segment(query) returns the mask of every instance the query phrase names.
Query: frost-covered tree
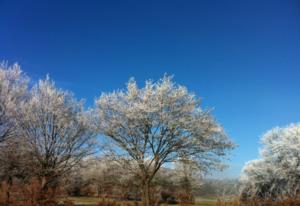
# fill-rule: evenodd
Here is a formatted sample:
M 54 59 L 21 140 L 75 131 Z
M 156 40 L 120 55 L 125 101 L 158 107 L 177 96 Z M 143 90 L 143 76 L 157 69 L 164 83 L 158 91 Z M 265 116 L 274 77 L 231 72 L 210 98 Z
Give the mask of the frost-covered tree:
M 8 204 L 10 197 L 10 189 L 14 177 L 22 177 L 27 172 L 23 164 L 22 157 L 24 157 L 24 152 L 22 146 L 19 142 L 19 131 L 15 123 L 16 122 L 15 113 L 19 110 L 20 102 L 24 101 L 26 97 L 28 82 L 28 77 L 21 71 L 20 66 L 16 64 L 9 66 L 5 63 L 0 63 L 0 183 L 5 182 L 8 186 L 6 194 L 6 199 Z
M 77 101 L 72 94 L 66 91 L 56 88 L 55 83 L 48 78 L 41 80 L 31 89 L 28 100 L 22 104 L 18 116 L 17 124 L 21 131 L 24 139 L 31 153 L 31 158 L 28 163 L 32 169 L 31 171 L 33 176 L 37 177 L 41 184 L 44 191 L 51 187 L 55 187 L 57 180 L 68 172 L 84 158 L 92 152 L 94 132 L 90 122 L 90 116 L 84 109 L 83 101 Z
M 292 124 L 283 128 L 276 127 L 264 134 L 262 138 L 263 147 L 261 150 L 261 159 L 251 161 L 246 164 L 243 170 L 243 174 L 241 178 L 242 187 L 241 190 L 242 195 L 246 198 L 253 197 L 266 198 L 279 199 L 289 197 L 295 197 L 300 194 L 300 124 Z
M 0 143 L 6 139 L 14 136 L 17 131 L 15 127 L 15 122 L 14 113 L 18 110 L 20 102 L 24 100 L 26 94 L 28 83 L 28 78 L 21 70 L 19 65 L 17 64 L 10 66 L 4 63 L 0 63 Z
M 132 166 L 132 170 L 140 177 L 142 189 L 142 198 L 145 205 L 149 206 L 149 187 L 154 176 L 165 163 L 189 159 L 189 160 L 197 165 L 201 170 L 206 171 L 212 168 L 217 168 L 220 164 L 220 157 L 225 155 L 228 150 L 233 148 L 233 143 L 226 135 L 220 125 L 218 125 L 208 110 L 203 110 L 200 106 L 200 101 L 194 94 L 189 92 L 186 87 L 175 84 L 170 76 L 165 76 L 157 82 L 147 81 L 145 87 L 138 88 L 137 83 L 132 79 L 128 82 L 126 90 L 111 92 L 113 93 L 103 93 L 100 98 L 96 101 L 97 105 L 100 122 L 99 127 L 102 133 L 106 136 L 111 138 L 117 148 L 117 154 L 122 155 L 123 159 L 127 160 L 126 166 Z
M 285 177 L 282 176 L 277 168 L 269 162 L 262 160 L 254 160 L 247 163 L 243 169 L 243 174 L 240 179 L 241 185 L 241 194 L 243 199 L 251 199 L 256 198 L 267 199 L 271 198 L 273 199 L 277 199 L 281 197 L 283 191 L 281 187 L 283 187 L 285 183 Z

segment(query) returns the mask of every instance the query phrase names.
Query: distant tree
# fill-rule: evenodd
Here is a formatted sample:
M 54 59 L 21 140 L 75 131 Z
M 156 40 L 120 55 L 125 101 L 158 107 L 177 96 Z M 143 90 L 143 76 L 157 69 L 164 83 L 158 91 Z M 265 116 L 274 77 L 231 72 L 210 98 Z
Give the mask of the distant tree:
M 199 187 L 201 183 L 201 181 L 203 177 L 202 171 L 198 171 L 200 170 L 191 162 L 187 160 L 184 160 L 180 162 L 176 162 L 174 170 L 176 178 L 175 179 L 175 184 L 176 182 L 178 189 L 177 187 L 178 198 L 181 202 L 182 203 L 194 203 L 194 194 L 193 190 Z
M 254 198 L 252 197 L 279 199 L 290 197 L 295 197 L 300 195 L 300 124 L 292 124 L 283 128 L 276 127 L 264 134 L 262 138 L 263 147 L 261 150 L 261 159 L 251 161 L 247 163 L 243 169 L 243 174 L 241 178 L 242 187 L 241 190 L 241 195 L 245 198 Z
M 149 206 L 149 187 L 154 176 L 165 163 L 179 161 L 184 159 L 188 159 L 199 167 L 203 171 L 220 166 L 220 157 L 225 155 L 228 150 L 233 148 L 234 144 L 225 134 L 221 126 L 215 121 L 210 112 L 200 108 L 200 100 L 192 93 L 188 92 L 186 87 L 174 84 L 170 76 L 166 76 L 157 82 L 147 81 L 144 88 L 138 88 L 136 83 L 132 78 L 128 83 L 127 90 L 110 93 L 105 93 L 96 101 L 98 108 L 99 119 L 101 119 L 99 126 L 101 131 L 105 136 L 110 137 L 118 148 L 116 154 L 122 155 L 128 167 L 132 166 L 132 170 L 140 177 L 142 189 L 142 198 L 145 205 Z
M 91 184 L 96 190 L 97 196 L 100 197 L 111 197 L 117 195 L 112 193 L 119 189 L 117 189 L 120 185 L 124 176 L 130 177 L 130 176 L 127 171 L 126 174 L 123 174 L 125 171 L 113 162 L 103 157 L 104 158 L 92 158 L 86 161 L 84 161 L 84 167 L 82 167 L 81 172 L 82 175 L 86 181 L 91 183 Z
M 67 183 L 65 188 L 70 195 L 88 195 L 87 192 L 91 195 L 96 195 L 103 198 L 105 197 L 123 199 L 128 199 L 137 197 L 135 190 L 136 190 L 135 185 L 136 179 L 133 174 L 128 173 L 128 171 L 109 158 L 105 157 L 91 157 L 83 160 L 80 167 L 74 168 L 72 172 L 66 177 Z
M 240 184 L 238 179 L 204 179 L 201 185 L 200 185 L 195 192 L 197 196 L 212 197 L 217 197 L 223 200 L 228 200 L 234 198 L 236 198 L 239 194 L 239 188 Z
M 47 77 L 45 80 L 40 80 L 32 89 L 28 100 L 22 104 L 18 116 L 18 126 L 25 141 L 31 153 L 31 158 L 28 163 L 32 169 L 31 171 L 34 176 L 38 178 L 42 186 L 41 199 L 43 198 L 43 194 L 50 188 L 56 188 L 59 178 L 69 172 L 74 166 L 78 165 L 81 160 L 92 152 L 94 132 L 90 120 L 90 116 L 84 109 L 83 102 L 77 100 L 68 92 L 56 88 L 54 82 Z

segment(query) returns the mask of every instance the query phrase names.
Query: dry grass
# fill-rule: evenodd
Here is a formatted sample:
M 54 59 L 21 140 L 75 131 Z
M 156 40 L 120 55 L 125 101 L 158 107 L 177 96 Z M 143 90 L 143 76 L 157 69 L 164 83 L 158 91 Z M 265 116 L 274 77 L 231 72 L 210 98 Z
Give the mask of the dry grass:
M 17 182 L 13 182 L 10 184 L 3 182 L 0 187 L 0 206 L 57 206 L 59 205 L 55 197 L 58 190 L 54 190 L 50 189 L 46 190 L 46 191 L 42 189 L 41 184 L 35 179 L 31 179 L 33 180 L 25 184 L 21 184 Z M 62 205 L 69 206 L 73 206 L 71 202 L 70 201 L 66 201 L 61 204 Z
M 22 189 L 23 194 L 26 194 L 26 198 L 22 197 L 17 195 L 16 193 L 12 195 L 8 204 L 5 198 L 5 195 L 8 189 L 7 185 L 2 185 L 2 188 L 0 192 L 0 206 L 73 206 L 77 205 L 84 206 L 141 206 L 141 202 L 131 201 L 118 201 L 116 200 L 92 197 L 74 197 L 62 198 L 58 201 L 51 199 L 46 200 L 42 204 L 37 202 L 36 199 L 38 195 L 38 189 L 37 185 L 32 183 L 25 189 L 27 190 Z M 250 200 L 246 202 L 238 199 L 233 200 L 229 201 L 224 201 L 218 200 L 211 198 L 197 198 L 195 204 L 178 204 L 181 206 L 300 206 L 300 199 L 287 199 L 280 201 L 276 202 L 268 200 L 264 201 L 260 200 Z M 16 190 L 13 186 L 9 189 L 15 192 L 20 192 L 20 190 Z M 166 204 L 159 204 L 162 206 L 169 206 Z M 158 204 L 154 205 L 158 206 Z
M 216 205 L 217 206 L 300 206 L 300 199 L 287 199 L 280 201 L 264 200 L 260 200 L 256 199 L 245 201 L 241 201 L 237 199 L 236 200 L 228 201 L 221 201 L 219 200 Z
M 185 206 L 300 206 L 300 201 L 289 199 L 282 201 L 276 203 L 271 201 L 265 201 L 253 200 L 246 202 L 242 202 L 237 199 L 230 201 L 223 201 L 211 198 L 197 198 L 195 204 L 182 204 Z M 139 206 L 142 204 L 131 201 L 119 201 L 107 199 L 101 199 L 94 197 L 70 197 L 69 199 L 73 201 L 76 205 L 83 205 L 104 206 Z M 160 204 L 163 206 L 167 206 L 167 204 Z
M 68 199 L 73 201 L 76 205 L 96 205 L 104 201 L 103 200 L 102 198 L 92 197 L 68 197 Z M 210 198 L 197 198 L 196 200 L 196 204 L 184 204 L 187 206 L 193 205 L 202 206 L 212 206 L 216 205 L 217 201 L 216 199 Z M 101 206 L 106 206 L 111 205 L 112 202 L 116 203 L 117 206 L 135 206 L 142 205 L 134 201 L 120 201 L 108 200 L 107 198 Z M 160 204 L 163 206 L 167 206 L 167 204 Z M 61 201 L 62 202 L 64 199 L 61 200 Z

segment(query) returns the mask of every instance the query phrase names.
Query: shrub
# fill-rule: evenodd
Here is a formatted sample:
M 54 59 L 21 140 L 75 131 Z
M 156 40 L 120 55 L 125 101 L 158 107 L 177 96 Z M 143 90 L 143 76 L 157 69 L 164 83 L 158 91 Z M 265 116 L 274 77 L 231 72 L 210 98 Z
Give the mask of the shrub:
M 21 181 L 16 179 L 9 184 L 5 182 L 2 183 L 0 189 L 0 206 L 4 205 L 15 206 L 57 206 L 58 204 L 56 200 L 56 195 L 60 192 L 60 188 L 54 189 L 47 189 L 45 190 L 37 179 L 33 178 L 31 181 L 27 182 Z
M 176 198 L 171 192 L 163 191 L 161 193 L 161 201 L 162 203 L 173 204 L 177 204 L 178 202 L 177 203 Z
M 195 202 L 193 195 L 191 193 L 183 192 L 178 192 L 177 196 L 179 200 L 180 205 L 183 205 L 194 204 Z
M 69 200 L 65 200 L 63 203 L 64 206 L 74 206 L 74 205 L 73 201 Z

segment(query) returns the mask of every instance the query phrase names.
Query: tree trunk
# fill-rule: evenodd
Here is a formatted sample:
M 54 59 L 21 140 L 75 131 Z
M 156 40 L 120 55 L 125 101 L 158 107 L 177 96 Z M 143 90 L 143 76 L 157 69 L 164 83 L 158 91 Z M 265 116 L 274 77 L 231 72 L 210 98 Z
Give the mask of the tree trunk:
M 5 205 L 8 206 L 9 206 L 10 200 L 10 192 L 8 189 L 6 192 L 6 198 Z
M 97 186 L 97 197 L 100 198 L 101 190 L 101 188 L 98 184 Z
M 42 178 L 38 178 L 38 185 L 39 189 L 36 201 L 37 202 L 39 206 L 42 206 L 44 204 L 46 191 L 46 178 L 44 177 L 40 177 Z
M 142 202 L 143 206 L 150 206 L 150 192 L 149 190 L 150 182 L 149 180 L 145 180 L 143 181 L 142 182 Z
M 13 181 L 12 183 L 12 177 L 9 177 L 7 181 L 7 185 L 6 198 L 5 205 L 8 206 L 10 205 L 10 194 Z
M 51 188 L 52 190 L 50 192 L 49 183 L 49 179 L 51 179 L 50 177 L 44 176 L 39 179 L 39 191 L 38 200 L 37 198 L 38 205 L 43 206 L 47 200 L 53 200 L 55 195 L 55 191 L 57 189 L 53 187 Z

